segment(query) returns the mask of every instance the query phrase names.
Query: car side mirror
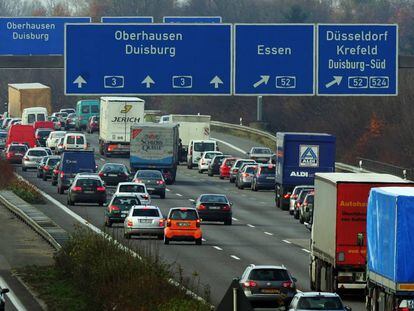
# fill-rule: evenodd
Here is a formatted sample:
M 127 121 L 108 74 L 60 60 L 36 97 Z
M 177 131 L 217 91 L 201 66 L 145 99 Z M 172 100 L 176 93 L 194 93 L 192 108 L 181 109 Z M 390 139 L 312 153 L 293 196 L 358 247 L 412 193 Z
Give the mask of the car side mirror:
M 246 155 L 250 155 L 250 152 L 246 152 Z
M 230 206 L 233 206 L 233 202 L 230 202 Z
M 9 292 L 10 290 L 8 288 L 4 288 L 1 290 L 1 294 L 5 294 Z

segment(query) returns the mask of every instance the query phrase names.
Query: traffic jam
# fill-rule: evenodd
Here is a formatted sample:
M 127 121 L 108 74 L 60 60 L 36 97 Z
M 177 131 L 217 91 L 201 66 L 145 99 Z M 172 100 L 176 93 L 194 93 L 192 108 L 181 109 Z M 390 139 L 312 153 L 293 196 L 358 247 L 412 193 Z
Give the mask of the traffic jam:
M 259 146 L 254 147 L 242 158 L 221 152 L 217 141 L 210 137 L 210 115 L 166 115 L 158 117 L 156 122 L 145 122 L 144 100 L 134 97 L 103 97 L 98 100 L 79 100 L 74 108 L 66 108 L 54 113 L 43 107 L 16 108 L 0 117 L 0 146 L 3 158 L 23 171 L 33 171 L 38 179 L 51 184 L 59 195 L 65 196 L 68 207 L 86 203 L 102 206 L 102 224 L 106 227 L 121 226 L 125 240 L 151 236 L 167 245 L 185 242 L 203 245 L 203 222 L 219 222 L 226 226 L 232 226 L 234 205 L 225 193 L 200 193 L 191 206 L 171 206 L 167 214 L 163 214 L 156 202 L 166 198 L 169 185 L 176 183 L 178 166 L 222 180 L 226 180 L 240 190 L 267 191 L 274 193 L 275 206 L 285 211 L 311 231 L 310 267 L 309 274 L 312 292 L 304 293 L 296 290 L 297 279 L 282 265 L 249 265 L 238 280 L 246 297 L 252 304 L 270 302 L 286 306 L 291 310 L 350 310 L 335 292 L 358 289 L 367 290 L 368 304 L 376 310 L 379 294 L 399 310 L 410 310 L 404 307 L 411 302 L 409 293 L 390 290 L 377 276 L 375 260 L 386 260 L 379 256 L 370 258 L 370 271 L 366 270 L 367 243 L 381 239 L 381 235 L 369 235 L 371 227 L 378 223 L 377 214 L 370 214 L 371 188 L 379 189 L 377 206 L 381 205 L 381 190 L 389 196 L 399 196 L 403 187 L 411 187 L 412 183 L 392 175 L 335 172 L 335 137 L 329 134 L 277 132 L 275 149 Z M 87 139 L 91 133 L 97 133 L 99 147 L 95 150 Z M 129 166 L 110 159 L 119 157 L 127 158 Z M 97 156 L 104 157 L 105 162 L 98 166 Z M 380 251 L 382 246 L 377 243 L 377 248 L 369 251 Z M 399 239 L 407 239 L 400 232 Z M 375 227 L 379 233 L 383 227 Z

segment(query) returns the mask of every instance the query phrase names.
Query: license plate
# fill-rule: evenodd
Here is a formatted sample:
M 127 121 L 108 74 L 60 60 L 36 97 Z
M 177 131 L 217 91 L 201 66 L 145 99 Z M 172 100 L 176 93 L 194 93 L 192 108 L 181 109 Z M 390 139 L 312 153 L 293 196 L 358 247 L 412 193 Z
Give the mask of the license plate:
M 147 188 L 147 190 L 151 191 L 155 190 L 155 188 Z
M 222 208 L 219 206 L 210 206 L 209 209 L 214 210 L 218 210 Z
M 22 156 L 24 154 L 19 153 L 15 153 L 15 156 Z
M 276 289 L 262 289 L 261 292 L 267 294 L 276 294 L 280 293 L 280 291 Z
M 152 223 L 152 220 L 150 219 L 142 219 L 141 218 L 140 223 Z
M 86 194 L 90 194 L 95 192 L 93 191 L 88 190 L 83 192 Z
M 126 214 L 121 214 L 121 217 L 124 218 L 128 215 Z
M 274 177 L 266 177 L 266 179 L 273 180 L 276 178 Z
M 108 176 L 114 176 L 115 177 L 119 175 L 115 174 L 108 174 Z
M 186 227 L 190 226 L 190 223 L 186 222 L 180 222 L 179 221 L 178 226 L 182 227 Z

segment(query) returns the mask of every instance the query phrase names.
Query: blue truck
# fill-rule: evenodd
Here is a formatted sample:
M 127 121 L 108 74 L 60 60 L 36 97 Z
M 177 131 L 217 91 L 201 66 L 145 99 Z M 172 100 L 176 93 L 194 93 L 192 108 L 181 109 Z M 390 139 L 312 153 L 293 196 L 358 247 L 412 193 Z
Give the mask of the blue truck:
M 367 310 L 393 310 L 407 311 L 414 310 L 414 259 L 413 255 L 414 247 L 414 188 L 410 187 L 384 187 L 371 189 L 367 210 L 367 264 Z
M 177 167 L 179 159 L 179 128 L 178 124 L 171 124 L 167 123 L 163 124 L 153 123 L 142 123 L 131 126 L 130 139 L 130 166 L 133 171 L 149 169 L 162 171 L 166 184 L 171 184 L 175 182 Z
M 334 172 L 335 168 L 335 147 L 336 141 L 335 136 L 323 133 L 307 133 L 285 132 L 278 132 L 276 135 L 276 162 L 275 185 L 275 202 L 277 207 L 286 210 L 289 206 L 290 196 L 294 188 L 299 185 L 313 185 L 316 172 Z

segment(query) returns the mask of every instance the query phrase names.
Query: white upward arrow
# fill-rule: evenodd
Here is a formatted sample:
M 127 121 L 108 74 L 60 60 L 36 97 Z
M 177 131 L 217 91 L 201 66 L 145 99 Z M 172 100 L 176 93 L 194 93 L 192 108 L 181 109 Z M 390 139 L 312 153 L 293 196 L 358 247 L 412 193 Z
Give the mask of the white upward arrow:
M 253 85 L 254 88 L 256 88 L 262 84 L 267 84 L 270 78 L 270 76 L 268 75 L 260 75 L 261 79 L 255 83 Z
M 334 79 L 330 82 L 325 85 L 326 88 L 328 88 L 336 84 L 339 86 L 339 85 L 341 82 L 343 78 L 342 76 L 333 76 Z
M 151 86 L 151 84 L 155 84 L 154 80 L 148 75 L 147 75 L 145 79 L 140 83 L 142 84 L 146 84 L 146 88 L 150 88 Z
M 216 88 L 216 90 L 219 86 L 219 84 L 223 84 L 223 81 L 216 75 L 210 82 L 210 84 L 214 84 L 214 88 Z
M 83 84 L 87 84 L 86 80 L 80 75 L 72 82 L 75 84 L 77 84 L 78 88 L 82 88 Z

